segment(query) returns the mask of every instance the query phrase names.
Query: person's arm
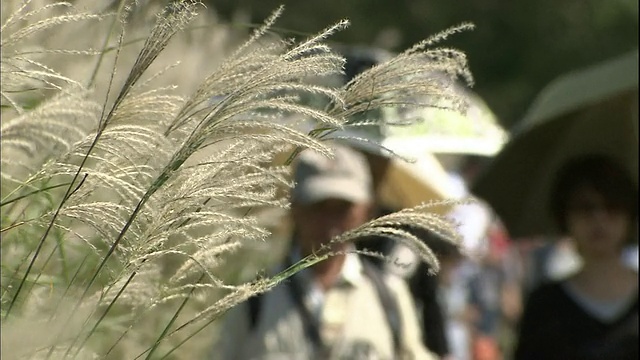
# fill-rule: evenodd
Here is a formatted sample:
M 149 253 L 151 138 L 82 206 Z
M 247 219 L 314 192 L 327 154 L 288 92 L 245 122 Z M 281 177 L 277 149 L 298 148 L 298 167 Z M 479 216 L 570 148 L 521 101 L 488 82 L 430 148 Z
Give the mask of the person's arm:
M 403 348 L 407 353 L 408 358 L 420 360 L 425 360 L 438 359 L 438 356 L 429 351 L 424 345 L 414 302 L 408 287 L 402 279 L 393 275 L 388 275 L 384 278 L 392 293 L 396 298 L 402 322 L 402 344 Z

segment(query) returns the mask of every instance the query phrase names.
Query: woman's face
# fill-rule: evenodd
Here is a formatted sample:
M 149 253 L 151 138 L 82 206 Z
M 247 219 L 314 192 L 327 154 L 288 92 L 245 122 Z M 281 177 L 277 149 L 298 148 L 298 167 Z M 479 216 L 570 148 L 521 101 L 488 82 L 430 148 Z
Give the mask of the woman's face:
M 569 234 L 575 241 L 581 255 L 590 258 L 596 258 L 613 256 L 618 257 L 628 237 L 630 229 L 630 217 L 624 208 L 612 203 L 601 194 L 591 187 L 584 186 L 577 189 L 570 198 L 567 209 L 567 226 Z

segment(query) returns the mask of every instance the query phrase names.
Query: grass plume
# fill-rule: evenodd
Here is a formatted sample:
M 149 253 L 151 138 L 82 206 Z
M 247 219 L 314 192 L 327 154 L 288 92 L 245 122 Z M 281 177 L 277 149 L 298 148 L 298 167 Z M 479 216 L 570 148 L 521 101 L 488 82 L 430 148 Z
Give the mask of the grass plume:
M 2 236 L 1 305 L 3 357 L 56 359 L 77 358 L 189 358 L 194 353 L 189 344 L 205 347 L 210 341 L 203 329 L 231 307 L 260 292 L 266 291 L 300 269 L 313 265 L 330 254 L 309 258 L 278 275 L 243 281 L 252 264 L 248 247 L 275 241 L 264 223 L 275 223 L 265 210 L 288 210 L 289 202 L 281 191 L 292 186 L 288 166 L 269 166 L 278 153 L 312 149 L 331 157 L 331 150 L 323 140 L 338 129 L 365 124 L 370 110 L 393 106 L 438 106 L 458 110 L 464 102 L 449 91 L 449 83 L 459 77 L 471 81 L 464 54 L 455 50 L 430 47 L 460 27 L 441 34 L 358 76 L 341 88 L 317 81 L 341 74 L 345 60 L 325 43 L 329 37 L 349 24 L 344 20 L 302 40 L 283 39 L 268 32 L 284 9 L 279 8 L 241 44 L 227 44 L 229 29 L 210 20 L 199 1 L 174 1 L 160 10 L 153 24 L 146 22 L 149 8 L 135 2 L 120 1 L 115 13 L 105 12 L 112 2 L 90 2 L 2 1 L 0 74 L 3 82 L 0 144 L 2 152 L 1 230 Z M 335 239 L 342 242 L 374 234 L 387 234 L 414 247 L 425 261 L 438 266 L 432 252 L 417 239 L 396 228 L 405 223 L 438 231 L 452 240 L 457 237 L 448 223 L 424 206 L 384 217 Z M 22 333 L 35 325 L 44 331 L 34 333 L 29 344 L 20 342 Z M 310 119 L 318 126 L 311 132 L 300 124 Z M 415 94 L 429 96 L 429 103 L 415 103 Z M 322 107 L 301 100 L 310 97 L 322 99 Z M 187 32 L 193 24 L 201 24 L 206 32 Z M 432 77 L 434 71 L 445 73 L 445 77 Z M 204 340 L 186 342 L 198 335 Z

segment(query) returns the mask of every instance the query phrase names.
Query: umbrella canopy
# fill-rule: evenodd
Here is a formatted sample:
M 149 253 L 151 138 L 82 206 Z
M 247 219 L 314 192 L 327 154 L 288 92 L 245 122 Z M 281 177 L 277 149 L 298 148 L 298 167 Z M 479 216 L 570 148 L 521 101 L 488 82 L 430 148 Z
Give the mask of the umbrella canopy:
M 539 95 L 523 119 L 512 132 L 511 139 L 472 185 L 472 192 L 489 203 L 504 222 L 513 238 L 543 235 L 557 235 L 558 231 L 550 213 L 550 189 L 558 169 L 569 159 L 578 155 L 595 154 L 606 154 L 626 168 L 637 185 L 638 180 L 638 50 L 586 69 L 567 74 L 550 83 Z
M 472 155 L 493 156 L 500 150 L 508 138 L 508 134 L 499 124 L 496 116 L 479 96 L 471 91 L 456 84 L 454 89 L 465 98 L 468 106 L 465 114 L 455 111 L 433 107 L 407 108 L 391 108 L 385 109 L 385 116 L 399 120 L 414 123 L 410 126 L 385 126 L 381 131 L 381 144 L 400 152 L 404 149 L 414 152 L 423 153 Z M 419 98 L 415 102 L 420 103 Z
M 361 119 L 353 121 L 353 124 L 327 135 L 324 139 L 342 142 L 366 154 L 371 167 L 379 205 L 395 209 L 410 208 L 424 203 L 459 198 L 458 194 L 446 170 L 434 154 L 480 155 L 491 156 L 501 148 L 507 139 L 507 133 L 498 123 L 497 118 L 481 98 L 469 90 L 457 84 L 453 84 L 455 92 L 468 104 L 465 115 L 445 107 L 426 106 L 387 107 L 372 113 L 360 114 Z M 313 122 L 297 119 L 289 119 L 296 122 L 296 126 L 305 131 L 309 131 L 315 128 Z M 433 206 L 432 211 L 443 215 L 451 211 L 451 206 Z M 434 101 L 415 98 L 413 104 L 430 104 Z M 390 120 L 381 124 L 370 121 L 379 117 Z M 414 161 L 408 162 L 394 155 L 400 155 Z M 275 160 L 279 163 L 283 162 L 284 158 Z

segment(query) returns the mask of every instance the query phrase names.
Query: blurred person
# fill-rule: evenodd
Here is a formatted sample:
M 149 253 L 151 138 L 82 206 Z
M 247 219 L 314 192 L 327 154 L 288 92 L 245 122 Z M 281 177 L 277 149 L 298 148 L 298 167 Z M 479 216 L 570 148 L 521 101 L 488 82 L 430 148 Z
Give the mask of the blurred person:
M 464 257 L 461 252 L 443 248 L 438 244 L 444 240 L 436 240 L 436 235 L 420 233 L 419 237 L 429 245 L 438 247 L 440 252 L 441 271 L 435 276 L 429 276 L 427 264 L 421 263 L 416 255 L 399 243 L 386 248 L 392 261 L 387 268 L 407 280 L 420 313 L 425 345 L 444 358 L 454 360 L 472 360 L 472 324 L 477 316 L 477 312 L 471 304 L 470 283 L 479 269 L 477 260 L 487 248 L 485 239 L 490 219 L 490 214 L 486 205 L 481 200 L 472 203 L 456 205 L 447 216 L 458 225 L 458 231 L 462 237 L 464 252 L 472 258 Z M 450 173 L 450 192 L 460 200 L 470 197 L 466 184 L 480 170 L 483 157 L 468 155 L 460 159 L 462 164 L 459 172 Z
M 439 276 L 440 280 L 440 286 L 439 297 L 443 307 L 445 316 L 447 337 L 450 348 L 450 353 L 447 359 L 458 360 L 470 360 L 472 355 L 471 349 L 472 341 L 472 325 L 477 317 L 477 310 L 471 305 L 470 298 L 469 282 L 467 281 L 470 277 L 469 268 L 464 266 L 466 261 L 461 259 L 451 258 L 453 259 L 446 259 L 441 270 L 443 274 Z
M 502 359 L 505 352 L 509 351 L 512 346 L 515 324 L 519 318 L 521 310 L 521 262 L 516 252 L 512 249 L 511 242 L 507 235 L 506 230 L 498 220 L 494 218 L 491 223 L 487 232 L 488 251 L 479 259 L 478 270 L 470 281 L 470 302 L 477 312 L 477 318 L 472 325 L 472 358 L 476 360 L 493 360 Z
M 457 345 L 450 342 L 460 337 L 455 336 L 458 329 L 457 323 L 449 321 L 450 317 L 467 316 L 464 309 L 459 309 L 459 305 L 465 306 L 465 302 L 456 302 L 448 299 L 454 294 L 453 298 L 461 298 L 455 294 L 462 289 L 458 288 L 452 290 L 452 276 L 463 256 L 457 246 L 434 233 L 419 229 L 407 229 L 427 244 L 440 261 L 440 271 L 435 275 L 430 272 L 431 268 L 427 263 L 421 262 L 417 255 L 404 245 L 400 244 L 395 245 L 388 254 L 387 270 L 397 274 L 406 279 L 417 306 L 418 314 L 422 327 L 424 344 L 432 351 L 443 359 L 457 359 L 452 349 Z
M 402 244 L 387 243 L 385 248 L 392 262 L 386 264 L 387 270 L 399 275 L 407 281 L 417 306 L 422 326 L 424 344 L 444 359 L 457 360 L 471 360 L 471 324 L 477 313 L 470 305 L 469 281 L 477 270 L 475 262 L 465 258 L 455 245 L 447 246 L 445 239 L 439 239 L 437 235 L 419 231 L 414 234 L 428 244 L 438 257 L 441 267 L 440 272 L 434 276 L 429 274 L 428 264 L 420 262 L 418 256 Z M 459 225 L 458 230 L 463 238 L 465 253 L 477 255 L 482 252 L 484 244 L 483 233 L 486 229 L 488 217 L 484 204 L 478 202 L 456 206 L 448 216 Z M 466 186 L 466 182 L 463 176 L 454 172 L 451 176 L 451 192 L 461 199 L 469 195 Z M 462 168 L 470 171 L 464 175 L 471 176 L 475 171 L 476 162 L 470 156 Z
M 493 338 L 486 336 L 476 336 L 482 333 L 476 328 L 488 322 L 489 317 L 493 323 L 493 314 L 487 313 L 495 308 L 499 300 L 492 302 L 491 299 L 500 299 L 500 282 L 493 281 L 496 273 L 492 268 L 488 268 L 485 263 L 491 251 L 489 235 L 494 220 L 494 216 L 489 206 L 469 193 L 468 184 L 472 183 L 489 158 L 475 155 L 463 155 L 458 161 L 457 170 L 450 173 L 455 191 L 460 199 L 473 199 L 473 203 L 457 205 L 448 216 L 459 224 L 459 230 L 463 239 L 464 251 L 467 256 L 462 259 L 452 271 L 447 300 L 451 309 L 458 309 L 449 315 L 449 326 L 455 330 L 451 332 L 452 349 L 455 358 L 462 360 L 471 360 L 480 353 L 484 354 L 496 352 L 497 348 L 496 342 Z M 499 267 L 496 272 L 502 277 Z M 477 346 L 476 340 L 480 342 Z
M 353 245 L 341 243 L 330 244 L 334 255 L 310 268 L 301 271 L 268 292 L 237 306 L 230 311 L 222 328 L 220 346 L 214 350 L 213 358 L 220 359 L 429 359 L 436 358 L 423 345 L 412 298 L 406 285 L 400 278 L 382 272 L 355 253 Z M 370 219 L 373 197 L 371 173 L 366 160 L 362 154 L 343 146 L 334 145 L 334 158 L 330 159 L 309 150 L 302 151 L 295 164 L 295 186 L 292 191 L 292 217 L 295 227 L 292 250 L 279 270 L 285 269 L 308 255 L 324 250 L 333 237 L 363 224 Z
M 456 205 L 447 216 L 458 224 L 458 230 L 463 239 L 462 249 L 466 256 L 455 246 L 447 248 L 443 239 L 438 239 L 436 234 L 416 234 L 435 251 L 441 263 L 441 271 L 435 276 L 428 275 L 428 265 L 419 262 L 417 256 L 408 249 L 399 244 L 394 246 L 390 253 L 390 258 L 394 260 L 389 266 L 390 270 L 407 279 L 421 316 L 425 345 L 444 358 L 459 360 L 471 360 L 473 356 L 473 345 L 475 329 L 481 318 L 480 311 L 487 309 L 473 303 L 474 292 L 479 287 L 473 283 L 478 282 L 481 272 L 481 260 L 489 250 L 487 237 L 492 221 L 492 214 L 487 205 L 478 200 L 472 203 Z M 482 167 L 482 158 L 477 156 L 464 156 L 460 172 L 451 174 L 452 193 L 461 199 L 470 197 L 466 184 Z M 491 287 L 490 291 L 499 291 Z
M 480 334 L 491 336 L 495 336 L 498 330 L 502 307 L 501 300 L 501 293 L 503 285 L 507 280 L 508 272 L 503 262 L 508 245 L 504 232 L 500 229 L 496 229 L 497 225 L 492 223 L 488 236 L 489 249 L 487 253 L 480 261 L 478 272 L 471 283 L 472 293 L 472 303 L 477 307 L 480 314 L 478 321 L 475 327 Z
M 459 224 L 459 230 L 464 242 L 464 251 L 467 256 L 463 258 L 453 272 L 452 281 L 452 289 L 457 289 L 448 301 L 452 303 L 465 303 L 457 307 L 469 315 L 465 317 L 452 317 L 449 322 L 458 323 L 453 348 L 458 359 L 497 360 L 512 352 L 515 334 L 515 327 L 522 310 L 522 290 L 525 274 L 524 263 L 518 249 L 514 247 L 504 227 L 488 204 L 476 198 L 469 191 L 468 186 L 474 182 L 478 175 L 490 161 L 490 157 L 475 155 L 458 155 L 448 160 L 454 160 L 451 175 L 453 189 L 460 199 L 472 198 L 474 203 L 457 205 L 448 216 Z
M 623 249 L 630 243 L 637 241 L 635 235 L 638 212 L 638 189 L 628 173 L 607 157 L 595 155 L 570 159 L 558 172 L 551 195 L 553 213 L 560 229 L 574 240 L 576 249 L 582 260 L 582 267 L 574 274 L 566 278 L 541 285 L 528 296 L 520 324 L 515 360 L 539 359 L 620 359 L 638 359 L 638 273 L 620 260 Z

